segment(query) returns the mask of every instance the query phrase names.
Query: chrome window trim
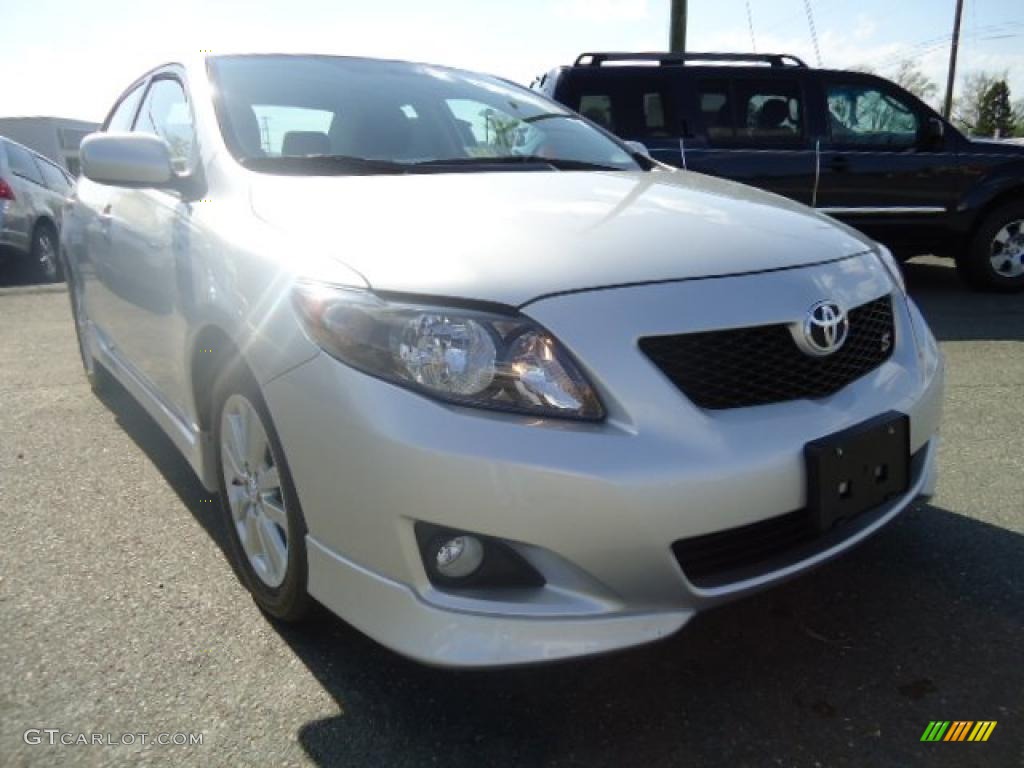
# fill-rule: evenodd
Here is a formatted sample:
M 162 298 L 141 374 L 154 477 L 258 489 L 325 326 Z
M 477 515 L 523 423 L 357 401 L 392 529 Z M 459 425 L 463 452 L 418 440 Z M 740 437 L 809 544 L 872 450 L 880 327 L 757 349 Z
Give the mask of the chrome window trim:
M 947 209 L 942 206 L 882 206 L 878 207 L 862 206 L 851 207 L 835 206 L 815 207 L 819 211 L 830 215 L 871 214 L 890 215 L 913 214 L 939 214 L 946 213 Z

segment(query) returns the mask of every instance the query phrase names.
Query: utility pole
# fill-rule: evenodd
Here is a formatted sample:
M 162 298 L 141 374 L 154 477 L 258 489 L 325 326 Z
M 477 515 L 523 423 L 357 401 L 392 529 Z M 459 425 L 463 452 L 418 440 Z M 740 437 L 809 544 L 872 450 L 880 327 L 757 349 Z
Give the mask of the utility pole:
M 955 72 L 958 52 L 958 48 L 963 4 L 963 0 L 957 0 L 950 56 L 948 72 L 947 86 L 943 114 L 948 121 L 951 114 L 955 77 Z
M 687 0 L 672 0 L 671 7 L 670 29 L 669 40 L 669 50 L 673 53 L 684 53 L 686 49 Z

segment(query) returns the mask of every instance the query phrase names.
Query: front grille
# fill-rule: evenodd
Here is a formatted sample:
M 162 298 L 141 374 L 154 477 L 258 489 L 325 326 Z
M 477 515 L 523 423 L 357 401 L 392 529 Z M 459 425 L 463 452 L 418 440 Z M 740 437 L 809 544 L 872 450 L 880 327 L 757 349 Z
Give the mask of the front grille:
M 640 340 L 640 348 L 693 403 L 705 409 L 725 409 L 828 396 L 875 369 L 891 356 L 895 341 L 892 301 L 889 295 L 850 310 L 848 339 L 838 352 L 826 357 L 811 357 L 797 347 L 786 324 L 772 325 L 668 336 L 648 337 Z
M 818 531 L 808 511 L 803 509 L 758 522 L 674 542 L 672 550 L 687 579 L 697 587 L 706 588 L 720 586 L 763 575 L 812 556 L 851 536 L 876 522 L 888 510 L 888 502 L 846 520 L 827 532 Z M 910 486 L 914 486 L 921 477 L 927 456 L 927 447 L 922 447 L 910 459 Z

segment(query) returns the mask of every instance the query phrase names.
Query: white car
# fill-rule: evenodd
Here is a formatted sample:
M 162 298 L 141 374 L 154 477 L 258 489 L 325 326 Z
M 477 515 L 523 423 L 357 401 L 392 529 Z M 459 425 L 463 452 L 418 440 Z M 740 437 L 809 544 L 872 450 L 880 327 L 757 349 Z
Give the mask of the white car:
M 83 170 L 61 238 L 84 365 L 95 387 L 117 378 L 163 427 L 210 491 L 220 493 L 236 565 L 259 606 L 279 620 L 299 619 L 315 599 L 379 642 L 421 662 L 452 666 L 509 665 L 610 651 L 666 637 L 705 607 L 781 581 L 841 553 L 885 525 L 917 498 L 933 494 L 943 375 L 937 343 L 904 288 L 898 267 L 885 248 L 799 204 L 740 185 L 663 167 L 559 105 L 500 79 L 432 65 L 325 56 L 239 55 L 159 67 L 133 83 L 80 151 Z

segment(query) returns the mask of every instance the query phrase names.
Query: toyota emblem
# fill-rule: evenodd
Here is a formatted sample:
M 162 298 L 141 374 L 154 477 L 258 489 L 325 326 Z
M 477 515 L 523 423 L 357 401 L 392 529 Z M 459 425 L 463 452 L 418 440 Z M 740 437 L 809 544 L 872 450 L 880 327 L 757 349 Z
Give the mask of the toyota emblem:
M 835 301 L 821 301 L 812 306 L 808 311 L 799 329 L 793 328 L 793 337 L 799 347 L 808 355 L 822 357 L 830 355 L 838 351 L 846 341 L 849 330 L 849 320 L 845 311 Z

